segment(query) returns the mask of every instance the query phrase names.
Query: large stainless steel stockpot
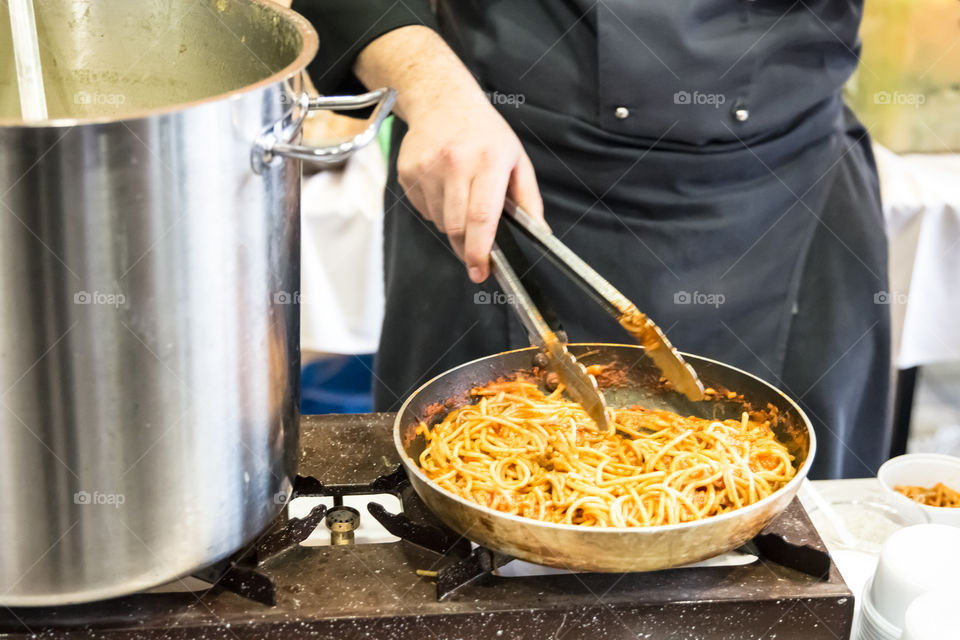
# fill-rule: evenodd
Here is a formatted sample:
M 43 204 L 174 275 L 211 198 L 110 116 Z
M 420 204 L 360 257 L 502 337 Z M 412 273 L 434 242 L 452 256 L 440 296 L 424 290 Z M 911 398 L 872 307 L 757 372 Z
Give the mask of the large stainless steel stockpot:
M 337 160 L 372 138 L 393 101 L 388 89 L 355 98 L 307 100 L 300 77 L 318 47 L 315 32 L 300 16 L 263 0 L 36 0 L 50 121 L 29 124 L 20 120 L 8 22 L 0 16 L 0 606 L 25 606 L 75 603 L 129 593 L 163 583 L 222 558 L 253 539 L 281 510 L 296 470 L 298 412 L 300 159 Z M 378 103 L 370 126 L 360 137 L 323 150 L 299 147 L 300 125 L 310 108 L 369 106 Z
M 497 511 L 457 496 L 429 480 L 417 463 L 426 443 L 416 430 L 422 419 L 434 424 L 444 416 L 436 408 L 455 406 L 473 401 L 469 394 L 472 387 L 522 371 L 532 376 L 536 348 L 519 349 L 485 357 L 449 370 L 424 384 L 407 399 L 396 417 L 394 434 L 396 446 L 414 490 L 441 520 L 468 539 L 505 554 L 539 564 L 573 570 L 615 572 L 660 570 L 708 558 L 736 548 L 751 539 L 789 505 L 810 469 L 817 445 L 810 421 L 797 404 L 773 386 L 739 369 L 702 357 L 683 354 L 708 388 L 737 390 L 743 399 L 717 398 L 694 402 L 660 384 L 660 371 L 639 345 L 569 344 L 570 351 L 584 364 L 615 364 L 623 370 L 623 379 L 603 390 L 610 407 L 640 405 L 711 419 L 739 418 L 744 409 L 775 407 L 778 415 L 771 428 L 793 457 L 797 475 L 778 491 L 748 506 L 697 521 L 649 527 L 588 527 L 544 522 Z

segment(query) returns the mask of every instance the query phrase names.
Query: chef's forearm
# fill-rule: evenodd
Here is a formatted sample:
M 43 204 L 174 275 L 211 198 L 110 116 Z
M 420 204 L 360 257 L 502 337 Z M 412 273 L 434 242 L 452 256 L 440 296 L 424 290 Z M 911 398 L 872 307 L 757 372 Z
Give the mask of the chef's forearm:
M 395 24 L 391 29 L 370 27 L 376 35 L 364 34 L 362 47 L 351 43 L 343 56 L 352 61 L 349 68 L 336 71 L 337 62 L 324 73 L 325 62 L 311 68 L 313 80 L 324 82 L 324 75 L 337 75 L 370 88 L 388 86 L 399 92 L 395 110 L 409 125 L 399 149 L 396 164 L 397 180 L 410 204 L 448 236 L 452 250 L 464 260 L 470 279 L 478 283 L 489 277 L 489 256 L 506 194 L 535 217 L 542 220 L 543 208 L 533 166 L 517 136 L 488 100 L 472 74 L 425 19 L 418 23 Z M 373 0 L 343 0 L 359 2 L 368 8 Z M 398 21 L 405 16 L 391 14 Z M 350 5 L 338 4 L 341 10 Z
M 398 90 L 398 99 L 395 111 L 408 122 L 437 108 L 449 98 L 456 100 L 470 99 L 485 100 L 482 90 L 465 66 L 437 33 L 431 29 L 423 26 L 407 26 L 389 32 L 371 42 L 358 56 L 354 69 L 355 74 L 368 87 L 390 86 Z

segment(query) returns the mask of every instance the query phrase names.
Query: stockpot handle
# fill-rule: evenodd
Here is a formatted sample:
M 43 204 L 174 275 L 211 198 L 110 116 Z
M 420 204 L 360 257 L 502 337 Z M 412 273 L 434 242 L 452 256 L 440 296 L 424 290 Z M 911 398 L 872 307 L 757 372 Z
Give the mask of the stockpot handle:
M 277 157 L 284 157 L 329 164 L 340 162 L 372 141 L 394 105 L 397 97 L 396 91 L 391 88 L 381 88 L 364 94 L 353 96 L 327 96 L 311 97 L 304 92 L 299 99 L 300 111 L 291 124 L 284 117 L 266 129 L 256 140 L 252 155 L 252 163 L 255 172 L 259 174 Z M 309 112 L 317 110 L 355 110 L 368 107 L 376 105 L 364 131 L 351 138 L 330 146 L 316 147 L 290 143 L 300 131 Z

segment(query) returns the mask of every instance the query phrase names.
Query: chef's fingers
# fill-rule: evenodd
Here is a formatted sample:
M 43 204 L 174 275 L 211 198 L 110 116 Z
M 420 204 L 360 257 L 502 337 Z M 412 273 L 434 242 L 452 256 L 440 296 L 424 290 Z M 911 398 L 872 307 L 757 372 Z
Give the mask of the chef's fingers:
M 464 237 L 462 236 L 456 237 L 456 238 L 448 236 L 451 246 L 456 254 L 462 261 L 464 254 Z
M 404 195 L 409 202 L 427 221 L 431 221 L 428 210 L 425 197 L 422 191 L 418 188 L 414 187 L 414 188 L 404 190 Z
M 398 161 L 398 181 L 406 197 L 421 214 L 426 219 L 432 222 L 440 232 L 444 232 L 442 215 L 443 203 L 443 173 L 435 162 L 428 163 L 419 160 L 411 161 L 408 155 L 403 154 L 404 150 L 401 146 L 401 155 Z
M 452 247 L 460 258 L 464 260 L 464 247 L 466 227 L 467 206 L 469 198 L 471 173 L 464 167 L 455 164 L 451 166 L 443 188 L 442 214 L 444 227 Z
M 489 275 L 489 254 L 494 240 L 499 219 L 502 212 L 506 191 L 512 168 L 494 165 L 485 165 L 474 177 L 470 189 L 470 197 L 466 215 L 466 227 L 464 257 L 470 279 L 477 283 L 483 282 Z
M 549 228 L 544 220 L 544 207 L 532 163 L 526 153 L 521 153 L 520 158 L 510 175 L 510 180 L 507 192 L 518 206 L 535 218 L 543 222 L 545 227 Z
M 441 233 L 447 233 L 446 221 L 443 214 L 444 188 L 441 176 L 429 175 L 422 179 L 418 186 L 423 193 L 424 207 L 421 211 L 425 217 L 432 221 Z

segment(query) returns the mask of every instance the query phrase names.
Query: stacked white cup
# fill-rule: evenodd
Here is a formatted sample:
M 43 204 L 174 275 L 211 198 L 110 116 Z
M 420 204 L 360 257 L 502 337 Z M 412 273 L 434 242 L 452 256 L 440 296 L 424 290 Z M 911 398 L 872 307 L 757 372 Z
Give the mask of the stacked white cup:
M 865 588 L 857 633 L 858 640 L 900 640 L 905 624 L 907 608 L 918 598 L 931 591 L 960 588 L 960 528 L 937 524 L 921 524 L 902 529 L 892 534 L 882 546 L 876 572 Z M 918 618 L 925 615 L 921 612 L 913 615 Z M 925 640 L 928 636 L 919 636 Z
M 941 640 L 960 637 L 960 629 L 957 624 L 957 612 L 960 608 L 960 588 L 955 589 L 941 589 L 930 591 L 916 598 L 907 609 L 905 616 L 905 622 L 901 640 Z

